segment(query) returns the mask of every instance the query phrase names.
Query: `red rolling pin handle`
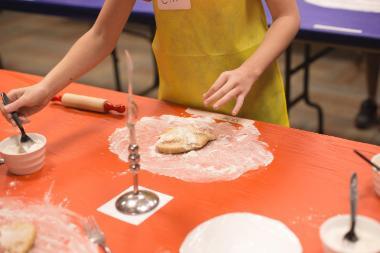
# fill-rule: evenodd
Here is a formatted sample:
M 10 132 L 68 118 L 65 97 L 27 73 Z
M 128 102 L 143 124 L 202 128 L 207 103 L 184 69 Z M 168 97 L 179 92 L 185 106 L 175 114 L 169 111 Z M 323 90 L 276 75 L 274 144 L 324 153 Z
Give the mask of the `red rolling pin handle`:
M 112 110 L 120 113 L 124 113 L 126 109 L 124 105 L 114 105 L 107 101 L 107 102 L 104 103 L 104 108 L 105 112 L 108 112 Z
M 61 102 L 62 100 L 62 96 L 60 95 L 56 95 L 58 96 L 54 96 L 51 100 L 52 101 L 56 101 Z

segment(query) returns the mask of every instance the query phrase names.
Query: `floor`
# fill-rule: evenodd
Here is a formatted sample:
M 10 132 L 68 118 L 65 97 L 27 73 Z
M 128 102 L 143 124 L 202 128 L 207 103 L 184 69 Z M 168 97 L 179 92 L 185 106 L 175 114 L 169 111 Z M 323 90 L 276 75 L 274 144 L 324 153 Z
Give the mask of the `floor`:
M 33 74 L 44 75 L 61 59 L 70 47 L 91 25 L 91 21 L 76 20 L 63 18 L 3 11 L 0 15 L 0 54 L 4 68 Z M 380 126 L 375 126 L 367 130 L 359 130 L 355 128 L 353 122 L 361 101 L 365 98 L 366 94 L 365 90 L 364 59 L 362 52 L 348 49 L 337 49 L 332 53 L 318 61 L 313 66 L 311 72 L 311 99 L 318 102 L 323 108 L 325 115 L 325 134 L 380 145 Z M 123 34 L 118 43 L 119 56 L 124 48 L 130 51 L 135 62 L 135 75 L 136 91 L 140 92 L 150 87 L 153 82 L 153 61 L 150 44 L 146 39 L 130 34 Z M 81 78 L 79 82 L 112 89 L 115 88 L 111 57 L 108 57 L 93 70 Z M 291 110 L 290 117 L 292 127 L 306 130 L 315 131 L 317 127 L 316 115 L 315 111 L 300 103 Z M 301 90 L 302 74 L 300 73 L 292 78 L 294 95 Z M 295 43 L 295 60 L 302 58 L 301 44 Z M 122 82 L 126 84 L 125 63 L 121 57 Z M 134 25 L 133 29 L 137 29 L 148 34 L 148 29 Z M 154 90 L 148 96 L 155 97 L 158 91 Z M 279 60 L 283 67 L 283 57 Z

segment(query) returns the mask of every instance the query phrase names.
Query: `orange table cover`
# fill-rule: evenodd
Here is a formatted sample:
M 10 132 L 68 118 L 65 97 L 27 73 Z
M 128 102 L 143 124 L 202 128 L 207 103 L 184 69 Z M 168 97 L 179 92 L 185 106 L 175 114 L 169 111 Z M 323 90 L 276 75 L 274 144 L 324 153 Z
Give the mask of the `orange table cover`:
M 120 116 L 81 111 L 50 103 L 43 111 L 32 117 L 32 122 L 25 128 L 30 132 L 37 132 L 46 136 L 48 140 L 46 163 L 40 172 L 27 176 L 16 176 L 7 174 L 5 168 L 0 169 L 1 196 L 25 196 L 36 199 L 42 199 L 45 193 L 52 187 L 52 203 L 60 203 L 64 198 L 68 200 L 68 208 L 82 215 L 94 215 L 105 233 L 110 247 L 116 253 L 165 253 L 178 252 L 181 243 L 189 232 L 197 225 L 213 217 L 230 212 L 249 212 L 270 217 L 284 222 L 299 238 L 305 252 L 321 252 L 322 248 L 319 236 L 319 227 L 324 220 L 335 215 L 349 212 L 349 180 L 352 173 L 357 171 L 359 179 L 359 200 L 358 213 L 380 220 L 380 198 L 376 196 L 373 187 L 370 167 L 355 155 L 352 150 L 357 149 L 369 156 L 380 152 L 380 147 L 376 146 L 259 122 L 255 123 L 262 134 L 261 139 L 268 143 L 274 155 L 274 161 L 266 168 L 249 172 L 236 180 L 224 182 L 204 183 L 191 183 L 168 177 L 156 175 L 145 171 L 141 171 L 141 185 L 174 196 L 174 199 L 139 226 L 130 225 L 96 211 L 97 208 L 130 186 L 132 181 L 131 175 L 121 173 L 127 169 L 127 164 L 121 161 L 108 150 L 108 137 L 116 128 L 125 126 L 126 116 Z M 179 115 L 185 108 L 143 97 L 136 97 L 140 109 L 140 117 L 167 114 Z M 73 84 L 63 91 L 106 98 L 115 103 L 126 103 L 127 94 L 78 84 Z M 0 86 L 3 91 L 32 84 L 38 81 L 41 77 L 8 71 L 0 70 Z M 16 129 L 0 118 L 0 139 L 18 133 Z M 17 180 L 17 187 L 10 188 L 8 183 Z

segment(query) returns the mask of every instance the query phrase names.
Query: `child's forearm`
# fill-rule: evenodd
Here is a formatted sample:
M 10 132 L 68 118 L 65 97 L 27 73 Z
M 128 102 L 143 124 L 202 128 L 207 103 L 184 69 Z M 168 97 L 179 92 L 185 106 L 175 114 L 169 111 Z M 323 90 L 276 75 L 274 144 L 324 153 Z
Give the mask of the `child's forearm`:
M 102 36 L 96 34 L 91 30 L 85 34 L 76 42 L 65 56 L 46 76 L 41 82 L 41 83 L 48 91 L 49 96 L 52 96 L 58 92 L 70 83 L 91 69 L 108 55 L 114 47 L 114 43 L 103 39 Z
M 135 0 L 106 0 L 102 9 L 93 27 L 78 40 L 72 47 L 66 55 L 47 75 L 39 84 L 44 88 L 51 97 L 73 81 L 90 70 L 107 56 L 108 56 L 115 46 L 122 30 L 132 10 Z
M 284 51 L 293 39 L 297 32 L 299 28 L 299 18 L 297 14 L 292 16 L 282 16 L 276 19 L 271 26 L 268 31 L 262 43 L 252 56 L 245 61 L 241 66 L 241 68 L 249 73 L 254 79 L 258 78 L 273 61 Z

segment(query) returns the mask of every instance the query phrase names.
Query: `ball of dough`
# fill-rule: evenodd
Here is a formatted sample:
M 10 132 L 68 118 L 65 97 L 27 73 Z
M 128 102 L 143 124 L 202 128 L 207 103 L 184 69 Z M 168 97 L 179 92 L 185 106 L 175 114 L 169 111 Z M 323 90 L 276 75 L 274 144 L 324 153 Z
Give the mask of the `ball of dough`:
M 203 148 L 208 142 L 216 139 L 215 133 L 214 135 L 211 129 L 200 128 L 190 125 L 186 125 L 184 126 L 177 126 L 169 129 L 164 132 L 160 137 L 156 144 L 156 149 L 159 153 L 168 154 L 177 154 L 199 149 Z
M 0 226 L 0 249 L 4 250 L 5 253 L 28 253 L 33 246 L 36 236 L 36 229 L 33 224 L 28 222 L 17 221 L 12 223 L 11 223 Z

